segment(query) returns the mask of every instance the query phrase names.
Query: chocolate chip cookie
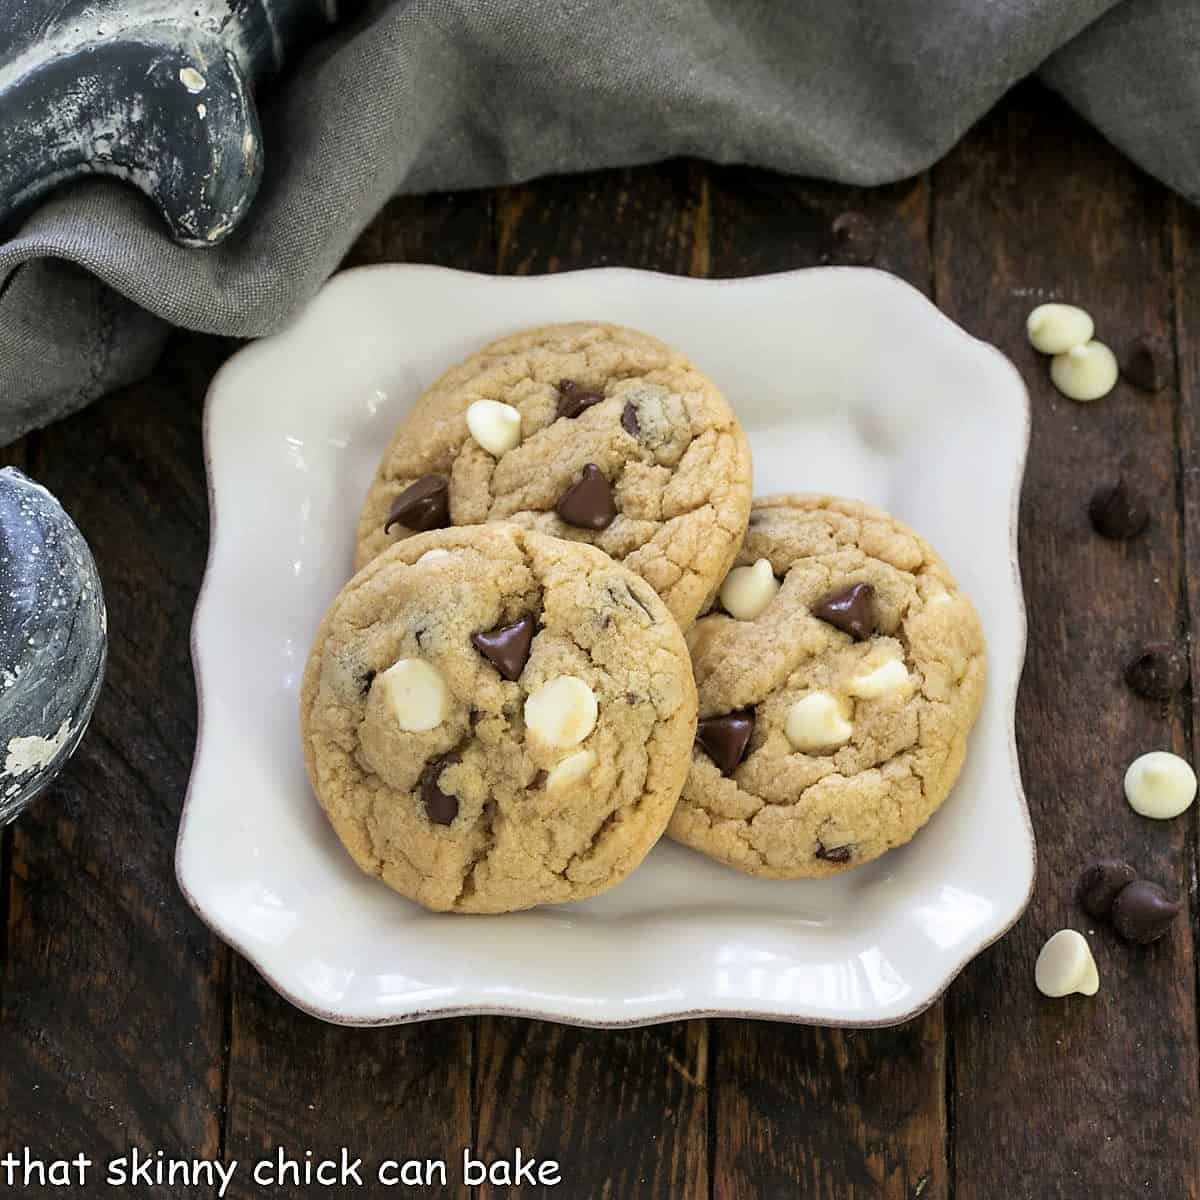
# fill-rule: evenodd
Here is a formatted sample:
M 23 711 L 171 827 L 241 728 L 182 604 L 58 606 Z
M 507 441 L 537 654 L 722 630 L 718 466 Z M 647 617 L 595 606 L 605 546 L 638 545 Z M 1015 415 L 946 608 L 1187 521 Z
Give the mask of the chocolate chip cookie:
M 726 573 L 745 531 L 751 500 L 751 460 L 746 438 L 716 386 L 681 355 L 651 336 L 605 323 L 574 323 L 538 328 L 495 341 L 435 382 L 399 427 L 382 460 L 360 518 L 356 564 L 359 568 L 389 545 L 418 531 L 503 520 L 550 535 L 596 545 L 650 583 L 681 626 L 687 627 Z
M 695 728 L 696 694 L 684 638 L 665 606 L 645 581 L 595 548 L 500 523 L 425 533 L 393 545 L 353 578 L 333 602 L 316 637 L 302 686 L 302 736 L 309 779 L 330 821 L 360 868 L 432 910 L 500 912 L 591 896 L 612 886 L 634 869 L 663 832 L 688 769 Z
M 857 502 L 818 496 L 780 496 L 756 501 L 738 562 L 720 588 L 718 605 L 687 633 L 699 692 L 700 718 L 692 766 L 669 831 L 671 837 L 750 874 L 779 878 L 829 875 L 875 858 L 912 838 L 946 798 L 961 768 L 968 735 L 981 705 L 985 679 L 984 641 L 976 613 L 940 558 L 923 539 L 887 513 Z

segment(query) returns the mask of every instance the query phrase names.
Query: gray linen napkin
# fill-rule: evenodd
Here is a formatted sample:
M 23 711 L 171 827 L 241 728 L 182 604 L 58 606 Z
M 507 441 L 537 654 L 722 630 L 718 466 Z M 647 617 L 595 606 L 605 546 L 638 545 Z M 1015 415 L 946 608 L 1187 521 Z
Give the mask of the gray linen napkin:
M 88 181 L 56 191 L 0 251 L 0 445 L 146 372 L 163 346 L 168 323 L 226 335 L 259 336 L 278 328 L 322 283 L 381 205 L 393 194 L 517 182 L 544 173 L 633 164 L 687 154 L 870 186 L 915 174 L 937 160 L 1014 82 L 1035 71 L 1131 158 L 1194 202 L 1200 195 L 1200 0 L 822 0 L 409 0 L 376 7 L 294 63 L 263 109 L 266 171 L 257 201 L 241 228 L 213 250 L 184 249 L 172 243 L 154 210 L 133 190 L 112 181 Z

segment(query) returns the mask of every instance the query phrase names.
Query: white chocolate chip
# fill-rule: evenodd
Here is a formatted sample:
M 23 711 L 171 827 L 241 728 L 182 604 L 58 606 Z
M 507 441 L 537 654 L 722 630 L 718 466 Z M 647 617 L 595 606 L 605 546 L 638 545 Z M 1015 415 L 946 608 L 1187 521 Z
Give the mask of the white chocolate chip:
M 415 562 L 418 563 L 429 561 L 445 557 L 449 557 L 449 551 L 443 548 L 439 548 L 435 547 L 423 553 Z
M 785 721 L 785 735 L 795 749 L 806 753 L 832 749 L 845 744 L 852 735 L 853 727 L 844 717 L 837 700 L 830 693 L 821 691 L 809 694 L 790 706 Z
M 554 748 L 566 748 L 580 744 L 594 729 L 598 713 L 598 705 L 592 689 L 581 680 L 573 676 L 559 676 L 544 684 L 526 699 L 524 707 L 525 720 L 528 731 L 545 745 Z
M 1062 394 L 1077 401 L 1092 401 L 1107 395 L 1116 384 L 1119 373 L 1116 359 L 1112 351 L 1100 341 L 1090 341 L 1055 356 L 1051 361 L 1050 373 L 1053 383 Z
M 1153 751 L 1142 755 L 1133 761 L 1127 770 L 1124 779 L 1124 791 L 1130 806 L 1140 815 L 1157 819 L 1169 819 L 1181 814 L 1192 804 L 1197 791 L 1197 779 L 1193 768 L 1183 759 L 1169 752 Z
M 476 442 L 486 451 L 496 457 L 516 447 L 521 439 L 521 415 L 517 409 L 505 403 L 487 399 L 474 401 L 467 409 L 466 420 L 469 431 Z
M 1033 347 L 1043 353 L 1052 355 L 1064 353 L 1091 340 L 1094 333 L 1094 321 L 1086 311 L 1076 306 L 1057 303 L 1049 303 L 1038 306 L 1029 314 L 1026 324 L 1028 338 Z
M 1099 977 L 1094 959 L 1086 939 L 1075 930 L 1063 929 L 1055 933 L 1044 945 L 1035 963 L 1035 984 L 1045 996 L 1056 998 L 1075 993 L 1091 996 L 1099 990 Z
M 553 767 L 547 776 L 545 787 L 548 792 L 571 786 L 580 782 L 588 776 L 596 764 L 597 756 L 591 749 L 585 749 L 568 756 Z
M 895 658 L 887 660 L 869 672 L 854 677 L 846 685 L 846 691 L 852 695 L 866 699 L 876 699 L 894 693 L 907 693 L 911 691 L 911 682 L 907 668 L 902 660 Z
M 752 566 L 732 568 L 720 589 L 720 601 L 725 610 L 736 619 L 748 621 L 753 620 L 763 612 L 779 590 L 781 585 L 774 575 L 770 562 L 764 558 L 760 558 Z
M 448 692 L 441 675 L 432 665 L 422 659 L 401 659 L 380 675 L 376 683 L 383 688 L 384 698 L 402 731 L 423 732 L 437 727 L 445 718 L 448 705 Z

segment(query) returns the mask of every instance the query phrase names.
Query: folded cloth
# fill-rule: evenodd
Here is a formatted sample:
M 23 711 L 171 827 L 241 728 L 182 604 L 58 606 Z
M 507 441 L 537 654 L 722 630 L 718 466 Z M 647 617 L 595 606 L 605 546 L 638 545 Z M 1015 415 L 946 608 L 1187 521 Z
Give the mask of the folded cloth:
M 692 155 L 869 186 L 913 175 L 937 160 L 1014 82 L 1035 71 L 1131 158 L 1195 202 L 1200 192 L 1200 0 L 850 0 L 834 5 L 807 0 L 526 0 L 512 4 L 466 0 L 411 0 L 373 8 L 300 59 L 263 105 L 265 173 L 257 200 L 239 230 L 214 249 L 187 249 L 172 242 L 155 210 L 127 185 L 97 179 L 60 188 L 0 250 L 0 444 L 59 417 L 147 371 L 162 347 L 168 325 L 243 337 L 270 333 L 314 293 L 391 194 L 503 184 L 534 176 Z

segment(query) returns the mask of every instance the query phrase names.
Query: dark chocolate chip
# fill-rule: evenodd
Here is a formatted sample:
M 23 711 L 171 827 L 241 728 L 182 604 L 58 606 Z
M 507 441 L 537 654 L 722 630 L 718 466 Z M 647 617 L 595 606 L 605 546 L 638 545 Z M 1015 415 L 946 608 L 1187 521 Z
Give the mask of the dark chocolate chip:
M 535 626 L 534 618 L 529 614 L 524 614 L 514 622 L 485 632 L 472 634 L 471 640 L 476 649 L 493 664 L 504 678 L 510 681 L 517 681 L 528 659 Z
M 1124 378 L 1138 388 L 1156 393 L 1168 384 L 1171 372 L 1171 355 L 1168 341 L 1159 335 L 1145 334 L 1134 339 L 1128 347 L 1121 364 L 1121 372 Z
M 603 392 L 591 390 L 581 390 L 574 380 L 564 379 L 557 385 L 560 395 L 555 419 L 562 418 L 574 419 L 589 407 L 602 402 L 605 398 Z
M 368 695 L 373 682 L 376 676 L 376 670 L 370 669 L 359 677 L 360 694 L 364 696 Z
M 862 213 L 851 211 L 842 213 L 834 219 L 831 228 L 831 242 L 829 257 L 835 263 L 847 265 L 865 265 L 875 260 L 879 247 L 879 237 L 875 224 Z
M 441 774 L 449 766 L 460 761 L 458 754 L 450 753 L 432 759 L 423 770 L 420 777 L 420 791 L 427 816 L 432 822 L 442 825 L 450 825 L 458 814 L 459 808 L 458 798 L 443 792 L 438 785 Z
M 1144 880 L 1136 880 L 1121 890 L 1114 901 L 1111 914 L 1114 927 L 1119 936 L 1128 941 L 1145 945 L 1166 935 L 1171 924 L 1182 910 L 1182 903 L 1172 899 L 1160 885 Z
M 1086 869 L 1080 879 L 1078 897 L 1081 907 L 1092 917 L 1100 919 L 1108 916 L 1118 893 L 1136 879 L 1136 872 L 1130 864 L 1121 860 L 1099 860 Z
M 410 530 L 425 531 L 449 526 L 448 481 L 444 476 L 430 474 L 419 479 L 403 491 L 394 501 L 383 528 L 386 534 L 394 524 L 401 524 Z
M 745 709 L 724 715 L 702 719 L 698 723 L 696 739 L 723 774 L 729 775 L 743 759 L 754 725 L 755 716 L 752 709 Z
M 622 428 L 635 439 L 639 437 L 641 430 L 636 408 L 631 401 L 627 401 L 624 407 L 620 421 Z
M 851 857 L 851 847 L 846 845 L 828 848 L 818 841 L 815 854 L 818 859 L 838 864 L 848 862 Z
M 1164 700 L 1183 689 L 1188 680 L 1190 672 L 1188 658 L 1182 648 L 1172 643 L 1160 642 L 1146 644 L 1127 665 L 1124 676 L 1127 684 L 1134 692 L 1151 699 Z
M 1142 531 L 1147 524 L 1149 513 L 1144 503 L 1131 490 L 1123 477 L 1119 477 L 1115 482 L 1102 487 L 1094 493 L 1089 504 L 1089 516 L 1095 531 L 1107 538 L 1121 540 L 1132 538 Z
M 812 615 L 847 633 L 858 642 L 870 637 L 875 627 L 872 605 L 874 586 L 868 583 L 858 583 L 828 595 L 811 608 Z
M 628 607 L 635 606 L 639 609 L 653 622 L 653 615 L 647 603 L 636 594 L 632 587 L 622 582 L 615 584 L 611 584 L 606 587 L 606 591 L 614 606 Z
M 589 463 L 583 467 L 581 478 L 569 487 L 560 499 L 556 507 L 557 514 L 566 524 L 583 529 L 600 530 L 608 527 L 617 515 L 611 487 L 596 464 Z
M 628 591 L 630 596 L 634 602 L 647 616 L 651 621 L 655 620 L 653 614 L 646 601 L 639 597 L 632 587 L 628 587 Z

